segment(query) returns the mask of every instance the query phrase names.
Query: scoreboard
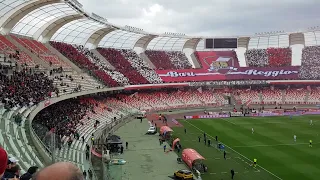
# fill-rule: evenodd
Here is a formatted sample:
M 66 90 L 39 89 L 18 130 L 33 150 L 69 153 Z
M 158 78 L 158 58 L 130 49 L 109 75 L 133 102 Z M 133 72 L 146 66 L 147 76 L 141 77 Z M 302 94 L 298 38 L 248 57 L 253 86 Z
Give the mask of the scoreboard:
M 236 38 L 208 38 L 206 39 L 205 40 L 205 46 L 204 44 L 205 49 L 236 49 L 238 44 L 238 39 Z

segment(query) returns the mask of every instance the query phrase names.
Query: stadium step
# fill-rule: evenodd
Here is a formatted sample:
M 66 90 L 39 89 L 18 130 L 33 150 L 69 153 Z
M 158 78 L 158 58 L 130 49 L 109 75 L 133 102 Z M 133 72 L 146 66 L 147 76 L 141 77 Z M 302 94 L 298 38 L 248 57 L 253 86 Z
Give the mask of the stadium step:
M 44 167 L 45 163 L 45 162 L 41 155 L 40 155 L 33 144 L 33 142 L 30 135 L 29 127 L 29 123 L 24 123 L 24 129 L 23 129 L 20 131 L 24 130 L 26 138 L 28 142 L 28 144 L 33 151 L 35 153 L 39 160 L 43 165 Z M 22 132 L 21 132 L 22 134 L 24 133 Z
M 306 94 L 304 101 L 304 102 L 308 102 L 309 100 L 310 91 L 307 91 Z
M 7 38 L 7 39 L 17 47 L 19 48 L 19 50 L 24 52 L 30 56 L 35 63 L 40 65 L 47 69 L 50 69 L 50 65 L 42 60 L 34 54 L 30 52 L 27 48 L 23 46 L 15 40 L 9 35 L 5 37 Z
M 49 43 L 45 43 L 44 46 L 46 46 L 50 52 L 51 52 L 57 56 L 58 56 L 58 58 L 66 63 L 72 67 L 72 70 L 76 71 L 78 73 L 83 73 L 83 71 L 77 66 L 73 63 L 67 58 L 63 55 L 57 50 L 50 45 Z
M 95 49 L 93 49 L 89 51 L 93 52 L 92 53 L 98 57 L 99 57 L 100 60 L 104 62 L 110 67 L 111 67 L 112 70 L 115 70 L 115 67 L 113 67 L 100 53 Z

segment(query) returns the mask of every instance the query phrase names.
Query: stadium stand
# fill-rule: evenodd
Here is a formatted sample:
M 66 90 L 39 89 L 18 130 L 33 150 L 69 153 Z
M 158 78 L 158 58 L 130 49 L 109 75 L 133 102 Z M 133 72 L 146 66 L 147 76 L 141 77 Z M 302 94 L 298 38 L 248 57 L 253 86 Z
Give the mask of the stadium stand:
M 282 90 L 276 89 L 273 90 L 269 89 L 263 89 L 261 92 L 262 96 L 262 100 L 264 104 L 282 104 L 283 97 Z
M 146 78 L 141 75 L 136 69 L 134 69 L 128 61 L 123 55 L 120 50 L 109 48 L 98 48 L 97 51 L 113 66 L 126 77 L 129 79 L 130 84 L 147 84 L 149 83 Z
M 21 51 L 4 36 L 0 35 L 0 51 L 2 51 L 9 59 L 13 59 L 15 60 L 22 65 L 26 65 L 26 67 L 36 67 L 36 63 L 31 59 L 31 57 L 24 52 Z
M 57 42 L 50 42 L 51 45 L 55 48 L 61 53 L 81 68 L 84 68 L 89 71 L 90 74 L 94 75 L 108 86 L 113 87 L 119 86 L 119 84 L 109 75 L 104 71 L 99 69 L 99 67 L 97 66 L 86 57 L 83 53 L 79 52 L 76 48 L 71 45 L 65 43 Z
M 291 88 L 286 90 L 285 98 L 285 102 L 283 103 L 288 104 L 298 104 L 306 102 L 306 100 L 307 92 L 305 90 L 301 89 L 293 88 L 295 89 Z
M 71 67 L 66 63 L 61 60 L 55 55 L 51 52 L 41 43 L 37 41 L 24 38 L 19 38 L 15 36 L 11 35 L 12 38 L 23 46 L 27 48 L 31 52 L 35 54 L 41 59 L 52 67 L 55 68 L 57 68 L 62 67 L 64 71 L 71 71 Z
M 310 104 L 316 104 L 320 103 L 320 88 L 315 88 L 317 89 L 312 89 L 309 95 L 308 94 L 308 98 L 307 102 Z
M 261 103 L 261 99 L 259 95 L 259 92 L 257 90 L 245 89 L 241 89 L 237 90 L 235 94 L 236 94 L 237 98 L 238 96 L 241 103 L 242 104 L 259 104 Z
M 145 53 L 150 60 L 156 67 L 158 69 L 188 69 L 192 68 L 192 67 L 186 56 L 183 52 L 177 51 L 160 51 L 150 50 L 146 50 Z
M 320 60 L 319 62 L 320 54 L 320 46 L 308 46 L 303 48 L 302 53 L 301 66 L 299 76 L 302 79 L 316 79 L 314 80 L 320 79 Z
M 122 49 L 120 50 L 125 59 L 129 61 L 132 67 L 136 69 L 139 73 L 151 83 L 154 84 L 162 83 L 162 80 L 154 70 L 140 57 L 137 54 L 134 50 L 126 49 Z
M 115 81 L 120 85 L 129 85 L 129 79 L 126 77 L 121 73 L 120 72 L 113 69 L 110 66 L 106 61 L 102 59 L 97 56 L 87 48 L 84 48 L 84 47 L 80 45 L 81 46 L 74 45 L 74 46 L 79 52 L 83 54 L 100 69 L 98 72 L 100 74 L 106 74 L 108 75 Z
M 23 71 L 18 72 L 14 72 L 10 79 L 6 74 L 0 74 L 0 80 L 1 84 L 0 89 L 0 100 L 6 107 L 11 108 L 15 107 L 16 105 L 23 106 L 31 104 L 36 104 L 41 101 L 45 100 L 45 99 L 50 97 L 52 92 L 56 90 L 53 85 L 53 81 L 48 78 L 48 76 L 42 73 L 36 74 L 30 74 L 28 70 L 24 69 Z
M 250 49 L 245 52 L 245 56 L 248 66 L 253 67 L 274 67 L 289 66 L 291 65 L 292 57 L 292 52 L 291 48 L 269 48 L 265 49 Z

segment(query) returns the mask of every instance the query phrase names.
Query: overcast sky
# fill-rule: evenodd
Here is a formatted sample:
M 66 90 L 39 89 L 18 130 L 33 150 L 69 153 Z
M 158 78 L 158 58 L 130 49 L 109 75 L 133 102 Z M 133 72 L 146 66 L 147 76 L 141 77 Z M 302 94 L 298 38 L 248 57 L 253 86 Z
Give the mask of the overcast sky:
M 107 19 L 110 23 L 121 25 L 128 25 L 144 29 L 146 31 L 159 33 L 168 32 L 175 32 L 184 33 L 188 35 L 225 36 L 230 35 L 250 35 L 259 32 L 278 31 L 282 30 L 287 31 L 294 31 L 306 29 L 306 28 L 319 25 L 320 19 L 320 0 L 77 0 L 84 5 L 84 9 L 89 12 L 93 12 Z

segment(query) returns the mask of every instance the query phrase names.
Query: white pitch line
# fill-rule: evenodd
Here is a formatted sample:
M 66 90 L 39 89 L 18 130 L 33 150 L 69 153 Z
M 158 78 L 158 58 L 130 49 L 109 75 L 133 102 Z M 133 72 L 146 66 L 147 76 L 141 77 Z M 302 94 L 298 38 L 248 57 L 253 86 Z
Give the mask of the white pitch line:
M 225 119 L 222 119 L 225 121 L 231 124 L 236 125 L 238 125 L 236 123 L 229 121 Z
M 240 156 L 246 159 L 251 162 L 252 162 L 250 159 L 236 151 L 229 146 L 223 143 L 226 147 L 230 149 L 236 153 Z M 280 180 L 284 180 L 273 173 L 271 172 L 259 165 L 256 166 L 258 166 L 262 169 L 275 177 Z M 201 129 L 187 121 L 188 120 L 183 120 L 186 122 L 190 125 L 202 132 L 205 132 L 201 130 Z M 214 137 L 208 134 L 207 134 L 208 136 L 214 139 Z
M 232 146 L 235 148 L 242 148 L 257 147 L 267 147 L 282 146 L 288 146 L 303 145 L 307 145 L 310 143 L 293 143 L 291 144 L 282 144 L 266 145 L 257 145 L 241 146 Z M 314 144 L 320 144 L 320 142 L 315 142 L 317 143 L 311 143 Z

